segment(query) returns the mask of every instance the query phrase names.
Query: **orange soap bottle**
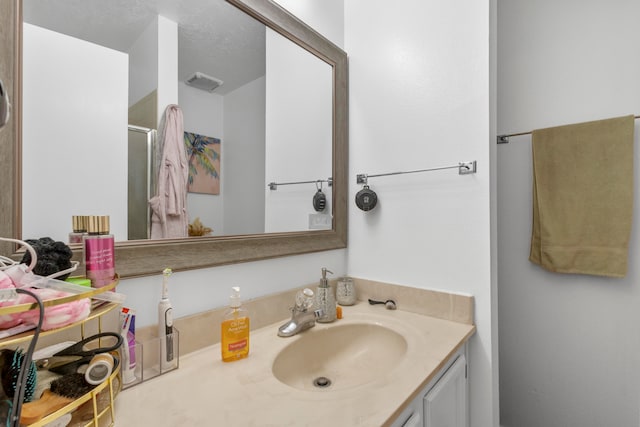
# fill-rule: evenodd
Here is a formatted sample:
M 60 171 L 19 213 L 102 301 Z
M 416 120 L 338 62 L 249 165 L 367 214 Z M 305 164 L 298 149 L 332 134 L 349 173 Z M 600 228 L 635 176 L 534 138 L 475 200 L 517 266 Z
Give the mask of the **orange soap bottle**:
M 247 310 L 241 306 L 240 291 L 240 287 L 232 287 L 232 293 L 230 297 L 230 304 L 229 309 L 224 315 L 221 325 L 221 355 L 224 362 L 236 361 L 247 357 L 249 353 L 250 343 L 250 320 Z

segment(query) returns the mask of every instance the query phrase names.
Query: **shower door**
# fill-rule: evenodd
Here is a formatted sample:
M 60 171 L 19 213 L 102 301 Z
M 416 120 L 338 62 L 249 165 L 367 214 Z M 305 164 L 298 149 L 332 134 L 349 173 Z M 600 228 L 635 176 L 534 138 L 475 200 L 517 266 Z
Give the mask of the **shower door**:
M 155 158 L 156 130 L 137 126 L 129 125 L 128 130 L 128 240 L 148 239 L 150 237 L 151 213 L 148 201 L 152 197 L 155 187 Z

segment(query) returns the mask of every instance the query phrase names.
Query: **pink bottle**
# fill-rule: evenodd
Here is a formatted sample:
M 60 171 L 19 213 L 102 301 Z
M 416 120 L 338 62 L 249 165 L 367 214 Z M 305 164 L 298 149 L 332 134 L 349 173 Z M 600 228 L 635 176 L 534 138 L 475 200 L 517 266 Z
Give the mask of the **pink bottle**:
M 89 216 L 87 226 L 88 234 L 84 236 L 84 248 L 86 275 L 91 281 L 92 287 L 99 288 L 112 283 L 115 277 L 115 263 L 114 240 L 113 235 L 109 234 L 110 229 L 109 216 Z
M 72 222 L 73 232 L 69 233 L 69 244 L 79 243 L 83 243 L 83 238 L 87 233 L 87 216 L 72 216 Z

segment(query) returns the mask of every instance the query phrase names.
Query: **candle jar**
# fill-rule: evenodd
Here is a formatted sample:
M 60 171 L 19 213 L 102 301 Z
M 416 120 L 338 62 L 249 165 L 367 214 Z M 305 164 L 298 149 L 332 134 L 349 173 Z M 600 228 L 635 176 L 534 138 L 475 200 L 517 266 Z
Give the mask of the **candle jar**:
M 342 277 L 338 279 L 336 290 L 336 297 L 338 304 L 345 306 L 354 305 L 356 302 L 356 297 L 357 297 L 354 283 L 351 277 Z

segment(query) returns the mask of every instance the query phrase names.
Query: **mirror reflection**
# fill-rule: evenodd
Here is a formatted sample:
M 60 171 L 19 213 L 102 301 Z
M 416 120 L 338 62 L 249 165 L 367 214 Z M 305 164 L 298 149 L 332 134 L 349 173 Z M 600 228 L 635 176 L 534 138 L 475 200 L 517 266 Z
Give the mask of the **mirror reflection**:
M 175 103 L 181 108 L 188 141 L 213 148 L 207 157 L 198 151 L 190 159 L 200 178 L 186 195 L 189 223 L 200 222 L 213 236 L 268 233 L 331 228 L 331 188 L 326 183 L 322 188 L 328 202 L 324 213 L 314 210 L 313 199 L 318 190 L 316 184 L 289 185 L 270 190 L 266 183 L 325 180 L 332 175 L 332 67 L 222 0 L 138 1 L 134 7 L 127 1 L 54 0 L 47 2 L 24 0 L 23 55 L 23 172 L 22 217 L 23 238 L 46 236 L 66 241 L 73 215 L 110 215 L 112 232 L 118 241 L 149 237 L 148 200 L 155 192 L 160 141 L 155 132 L 167 106 Z M 203 82 L 220 84 L 212 91 L 185 83 L 195 75 Z

